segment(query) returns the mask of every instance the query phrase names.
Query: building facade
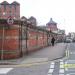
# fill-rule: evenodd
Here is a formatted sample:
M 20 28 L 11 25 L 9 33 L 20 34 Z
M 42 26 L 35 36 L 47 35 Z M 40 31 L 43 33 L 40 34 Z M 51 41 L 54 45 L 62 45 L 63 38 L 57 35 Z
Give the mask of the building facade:
M 37 24 L 36 18 L 32 16 L 28 19 L 30 21 L 32 25 L 36 26 Z
M 57 25 L 57 23 L 52 20 L 54 19 L 50 18 L 50 20 L 46 25 L 47 29 L 51 31 L 57 31 L 58 30 Z
M 15 1 L 10 4 L 6 1 L 2 1 L 4 2 L 0 3 L 0 19 L 6 19 L 11 16 L 12 18 L 17 20 L 20 19 L 20 4 L 19 3 Z

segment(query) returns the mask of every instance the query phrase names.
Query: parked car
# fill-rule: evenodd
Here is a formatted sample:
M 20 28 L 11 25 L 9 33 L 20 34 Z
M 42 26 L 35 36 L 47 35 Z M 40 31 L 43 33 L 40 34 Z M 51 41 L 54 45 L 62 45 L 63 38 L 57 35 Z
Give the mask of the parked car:
M 72 42 L 75 42 L 75 40 L 74 38 Z
M 66 39 L 65 43 L 66 42 L 67 43 L 71 43 L 72 41 L 72 39 Z

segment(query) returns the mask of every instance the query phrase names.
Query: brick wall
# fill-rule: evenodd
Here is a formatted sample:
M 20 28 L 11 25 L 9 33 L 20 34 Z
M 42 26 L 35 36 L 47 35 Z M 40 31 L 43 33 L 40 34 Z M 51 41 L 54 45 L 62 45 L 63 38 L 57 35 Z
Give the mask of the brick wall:
M 2 29 L 0 29 L 0 54 L 2 54 L 1 52 L 2 52 L 2 44 L 3 44 L 3 57 L 4 59 L 15 58 L 15 57 L 19 57 L 20 56 L 20 53 L 19 52 L 21 51 L 19 50 L 19 29 L 4 29 L 4 39 L 3 39 L 3 30 Z M 3 42 L 3 40 L 5 41 Z M 0 55 L 1 56 L 1 55 Z M 0 58 L 1 58 L 1 57 Z

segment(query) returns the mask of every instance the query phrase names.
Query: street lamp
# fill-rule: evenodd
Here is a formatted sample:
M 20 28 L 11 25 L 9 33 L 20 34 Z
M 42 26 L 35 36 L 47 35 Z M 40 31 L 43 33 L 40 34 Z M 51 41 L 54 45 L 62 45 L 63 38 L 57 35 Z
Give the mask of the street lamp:
M 49 45 L 51 45 L 51 28 L 49 28 Z
M 4 32 L 5 28 L 4 29 L 5 24 L 3 27 L 2 36 L 2 45 L 1 56 L 1 60 L 5 59 L 4 58 L 4 43 L 5 37 L 4 39 L 5 35 L 5 30 Z M 5 16 L 5 12 L 3 12 L 3 16 Z
M 5 38 L 4 34 L 5 36 L 4 32 L 5 34 L 4 27 L 3 25 L 3 30 L 2 34 L 3 32 L 2 37 L 2 45 L 1 56 L 1 60 L 5 59 L 3 58 L 4 56 L 4 36 Z
M 27 43 L 28 35 L 27 37 L 28 32 L 27 34 L 28 29 L 27 20 L 25 17 L 22 17 L 21 20 L 21 53 L 22 51 L 22 46 L 23 48 L 22 43 L 22 39 L 23 35 L 25 34 L 26 45 L 26 54 L 28 54 Z M 26 31 L 25 32 L 25 33 L 24 32 L 23 34 L 23 29 Z M 27 26 L 26 27 L 25 29 L 23 27 L 23 26 Z

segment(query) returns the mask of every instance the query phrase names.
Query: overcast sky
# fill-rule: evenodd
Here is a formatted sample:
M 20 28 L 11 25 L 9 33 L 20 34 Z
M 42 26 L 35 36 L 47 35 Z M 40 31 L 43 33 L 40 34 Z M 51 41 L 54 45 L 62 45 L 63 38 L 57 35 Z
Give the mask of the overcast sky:
M 30 16 L 34 16 L 37 20 L 39 25 L 45 25 L 48 21 L 49 23 L 50 18 L 54 18 L 52 19 L 59 24 L 57 24 L 58 28 L 67 30 L 66 31 L 66 33 L 71 32 L 75 32 L 75 0 L 15 0 L 16 1 L 20 3 L 21 15 L 22 16 L 26 16 L 28 19 Z M 10 3 L 14 1 L 14 0 L 5 0 L 7 1 Z M 0 0 L 0 2 L 4 1 L 4 0 Z

